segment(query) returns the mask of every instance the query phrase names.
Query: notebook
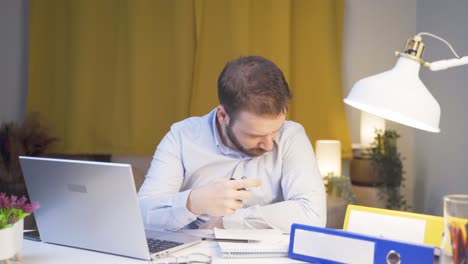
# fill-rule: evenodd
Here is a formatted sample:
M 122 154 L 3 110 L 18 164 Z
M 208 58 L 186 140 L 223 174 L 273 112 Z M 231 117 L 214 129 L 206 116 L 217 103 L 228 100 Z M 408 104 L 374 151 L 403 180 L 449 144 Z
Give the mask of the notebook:
M 83 161 L 29 157 L 20 156 L 20 162 L 30 199 L 40 203 L 40 207 L 34 214 L 42 241 L 51 243 L 148 260 L 160 257 L 200 242 L 200 238 L 178 233 L 151 232 L 145 233 L 131 167 L 129 164 Z M 150 253 L 150 246 L 160 249 Z M 148 243 L 147 237 L 151 239 L 153 243 Z
M 219 242 L 218 243 L 223 258 L 268 258 L 287 257 L 288 253 L 289 239 L 289 235 L 284 235 L 279 229 L 244 229 L 240 230 L 226 229 L 215 229 L 214 232 L 216 238 L 226 238 L 259 240 L 262 242 L 254 243 L 241 243 Z

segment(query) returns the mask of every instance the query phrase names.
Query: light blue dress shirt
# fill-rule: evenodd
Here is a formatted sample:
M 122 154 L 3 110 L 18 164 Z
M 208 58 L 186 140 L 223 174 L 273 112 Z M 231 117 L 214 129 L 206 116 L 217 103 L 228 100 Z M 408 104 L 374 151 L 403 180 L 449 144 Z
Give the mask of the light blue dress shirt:
M 261 181 L 263 185 L 249 189 L 253 194 L 252 198 L 244 201 L 244 207 L 237 210 L 234 214 L 222 217 L 224 228 L 240 229 L 253 228 L 277 228 L 289 233 L 292 222 L 318 226 L 326 226 L 326 196 L 323 181 L 318 169 L 312 146 L 302 126 L 292 121 L 286 121 L 276 137 L 273 150 L 257 157 L 251 157 L 225 146 L 220 138 L 216 124 L 216 109 L 202 117 L 192 117 L 174 124 L 158 146 L 143 184 L 139 192 L 139 200 L 145 228 L 155 230 L 168 230 L 173 231 L 185 228 L 197 228 L 210 218 L 206 215 L 195 215 L 186 208 L 187 199 L 190 192 L 195 187 L 207 184 L 218 178 L 254 178 Z

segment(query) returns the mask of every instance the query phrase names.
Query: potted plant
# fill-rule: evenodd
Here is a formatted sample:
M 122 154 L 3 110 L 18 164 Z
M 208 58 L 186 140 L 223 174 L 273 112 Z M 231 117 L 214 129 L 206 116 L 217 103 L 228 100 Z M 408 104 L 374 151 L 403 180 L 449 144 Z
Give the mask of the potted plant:
M 39 204 L 35 202 L 29 203 L 26 197 L 23 197 L 19 199 L 14 195 L 8 196 L 4 193 L 0 193 L 0 260 L 5 260 L 6 263 L 9 263 L 8 259 L 15 256 L 16 260 L 21 259 L 18 253 L 23 243 L 23 219 L 39 207 Z
M 378 178 L 379 186 L 379 199 L 383 201 L 387 209 L 402 210 L 406 210 L 411 209 L 405 198 L 401 193 L 400 190 L 404 185 L 405 178 L 404 177 L 403 165 L 401 155 L 398 151 L 397 146 L 397 140 L 400 136 L 395 130 L 388 130 L 382 131 L 376 130 L 376 136 L 369 152 L 373 168 Z
M 40 156 L 44 155 L 51 144 L 58 140 L 56 137 L 50 136 L 48 130 L 41 124 L 37 113 L 30 113 L 21 124 L 14 122 L 6 122 L 0 125 L 0 191 L 10 195 L 14 195 L 18 197 L 29 197 L 25 184 L 19 161 L 19 156 L 23 155 L 28 156 Z M 26 219 L 24 226 L 28 229 L 36 229 L 35 218 L 32 216 Z
M 349 177 L 343 176 L 338 176 L 330 175 L 323 178 L 326 185 L 327 194 L 331 196 L 332 197 L 336 197 L 344 199 L 349 204 L 358 204 L 358 202 L 353 192 L 351 182 Z
M 57 138 L 50 136 L 47 129 L 43 127 L 39 121 L 39 117 L 37 113 L 32 113 L 27 116 L 21 125 L 15 122 L 8 122 L 1 124 L 0 129 L 0 192 L 28 197 L 19 161 L 19 156 L 23 155 L 30 156 L 42 156 L 53 142 L 57 141 Z

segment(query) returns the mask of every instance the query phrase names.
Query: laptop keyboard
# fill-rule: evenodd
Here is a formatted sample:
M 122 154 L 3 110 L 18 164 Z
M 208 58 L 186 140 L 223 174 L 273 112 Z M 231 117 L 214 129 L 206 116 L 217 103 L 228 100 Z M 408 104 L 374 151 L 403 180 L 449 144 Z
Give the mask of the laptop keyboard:
M 150 252 L 153 253 L 159 252 L 167 249 L 175 247 L 179 245 L 184 244 L 182 243 L 164 240 L 154 239 L 148 238 L 147 241 Z

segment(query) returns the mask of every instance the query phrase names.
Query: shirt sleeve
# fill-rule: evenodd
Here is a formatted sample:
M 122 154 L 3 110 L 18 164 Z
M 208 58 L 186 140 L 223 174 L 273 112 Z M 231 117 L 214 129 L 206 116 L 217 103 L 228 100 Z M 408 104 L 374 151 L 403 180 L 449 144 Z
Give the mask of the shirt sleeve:
M 277 228 L 289 234 L 292 223 L 298 223 L 323 227 L 326 223 L 326 195 L 323 181 L 318 169 L 314 153 L 310 142 L 301 125 L 298 128 L 291 131 L 286 130 L 282 135 L 284 142 L 282 146 L 280 146 L 282 155 L 282 165 L 281 188 L 283 193 L 284 201 L 268 205 L 262 206 L 257 205 L 237 210 L 235 214 L 223 217 L 223 224 L 225 228 L 241 229 L 244 228 Z
M 180 144 L 177 139 L 177 136 L 172 129 L 163 139 L 157 148 L 144 182 L 138 193 L 140 207 L 145 228 L 152 230 L 176 231 L 184 227 L 197 219 L 197 215 L 190 212 L 186 207 L 187 198 L 191 190 L 180 192 L 181 187 L 184 175 L 184 170 L 180 154 Z

